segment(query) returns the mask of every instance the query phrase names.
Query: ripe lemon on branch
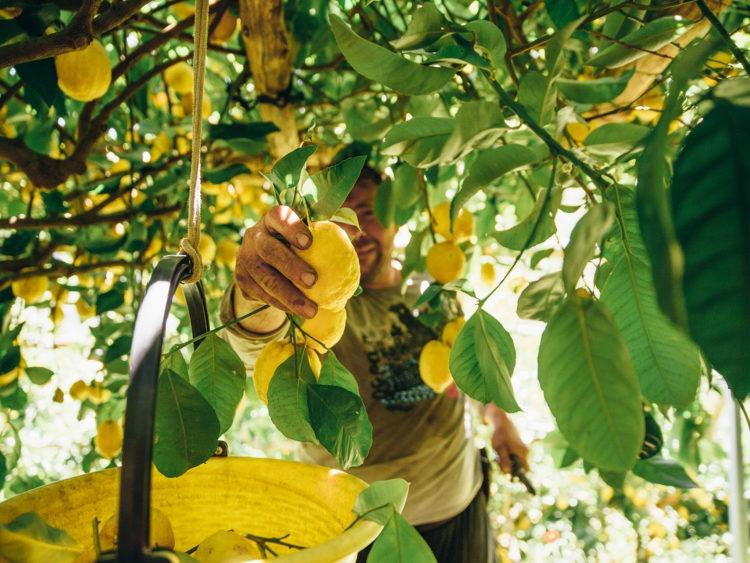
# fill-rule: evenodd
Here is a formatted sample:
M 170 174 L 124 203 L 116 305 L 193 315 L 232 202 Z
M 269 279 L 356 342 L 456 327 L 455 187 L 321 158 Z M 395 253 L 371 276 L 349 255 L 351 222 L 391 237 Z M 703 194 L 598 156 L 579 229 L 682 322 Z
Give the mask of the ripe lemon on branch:
M 164 79 L 167 85 L 178 93 L 183 94 L 192 93 L 193 81 L 193 69 L 188 63 L 181 61 L 171 66 L 164 71 Z
M 97 433 L 94 440 L 96 450 L 103 458 L 112 459 L 118 455 L 122 449 L 123 439 L 123 430 L 121 426 L 117 421 L 109 420 L 99 424 L 97 428 Z
M 449 202 L 443 202 L 434 207 L 431 211 L 432 228 L 435 233 L 442 236 L 447 240 L 459 243 L 470 239 L 474 232 L 474 217 L 470 212 L 462 208 L 458 214 L 451 230 L 450 211 L 451 206 Z
M 267 395 L 270 382 L 279 366 L 292 356 L 295 348 L 290 342 L 280 341 L 274 341 L 268 343 L 261 351 L 256 360 L 253 375 L 253 381 L 256 392 L 259 398 L 264 404 L 268 404 L 268 399 Z M 319 358 L 312 348 L 306 347 L 306 353 L 311 369 L 316 378 L 318 379 L 322 365 Z
M 306 340 L 307 345 L 322 354 L 335 345 L 341 338 L 345 329 L 347 316 L 345 308 L 338 311 L 333 311 L 319 307 L 317 314 L 311 319 L 306 319 L 300 326 L 301 332 L 298 331 L 297 340 Z M 305 335 L 310 336 L 307 339 Z
M 103 45 L 95 39 L 85 49 L 69 52 L 55 57 L 55 64 L 59 87 L 67 96 L 75 100 L 86 102 L 102 97 L 107 91 L 111 83 L 111 68 L 109 59 Z
M 450 347 L 453 345 L 461 329 L 465 323 L 465 318 L 460 317 L 450 321 L 446 323 L 444 327 L 441 335 L 441 339 L 444 343 Z
M 341 227 L 330 221 L 311 222 L 309 227 L 312 235 L 312 243 L 307 249 L 301 250 L 293 248 L 294 252 L 303 260 L 309 264 L 317 273 L 317 281 L 311 288 L 299 287 L 300 291 L 317 304 L 319 308 L 327 309 L 331 311 L 338 311 L 344 308 L 348 299 L 353 295 L 359 285 L 360 275 L 359 261 L 354 247 L 347 234 Z
M 421 351 L 419 359 L 419 370 L 420 376 L 426 385 L 427 385 L 437 393 L 441 393 L 454 381 L 449 368 L 450 348 L 446 343 L 437 340 L 431 340 L 425 344 Z
M 445 284 L 457 280 L 464 272 L 466 261 L 463 251 L 453 242 L 442 242 L 434 245 L 429 249 L 426 260 L 427 270 L 434 279 L 440 283 Z
M 28 304 L 32 304 L 38 302 L 44 295 L 49 287 L 49 282 L 47 276 L 35 276 L 27 278 L 13 281 L 11 285 L 12 291 L 15 296 L 23 299 Z

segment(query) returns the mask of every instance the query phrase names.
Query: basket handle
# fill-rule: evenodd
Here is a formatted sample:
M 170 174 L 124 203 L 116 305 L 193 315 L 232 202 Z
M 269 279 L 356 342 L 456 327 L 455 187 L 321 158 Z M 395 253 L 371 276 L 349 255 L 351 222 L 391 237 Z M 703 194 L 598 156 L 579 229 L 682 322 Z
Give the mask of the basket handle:
M 137 563 L 149 561 L 167 561 L 163 557 L 149 554 L 151 481 L 153 446 L 158 377 L 166 322 L 174 294 L 180 282 L 190 275 L 192 268 L 190 257 L 183 255 L 169 255 L 161 258 L 154 270 L 137 313 L 130 353 L 129 385 L 126 404 L 123 455 L 120 483 L 118 546 L 115 560 L 121 563 Z M 200 283 L 183 285 L 193 336 L 197 337 L 209 331 L 209 322 L 203 288 Z M 193 344 L 196 348 L 201 344 L 202 338 Z

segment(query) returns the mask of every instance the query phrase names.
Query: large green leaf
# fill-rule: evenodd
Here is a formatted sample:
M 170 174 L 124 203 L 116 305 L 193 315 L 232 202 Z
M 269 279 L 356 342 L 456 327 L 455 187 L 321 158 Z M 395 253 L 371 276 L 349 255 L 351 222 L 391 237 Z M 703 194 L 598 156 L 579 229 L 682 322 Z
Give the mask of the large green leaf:
M 616 185 L 614 189 L 614 196 L 622 227 L 619 232 L 621 242 L 613 248 L 610 258 L 613 263 L 613 270 L 603 288 L 601 299 L 607 305 L 623 335 L 644 396 L 652 402 L 681 407 L 687 406 L 694 398 L 699 382 L 701 370 L 700 354 L 696 346 L 666 318 L 658 305 L 649 262 L 640 234 L 631 195 Z
M 633 468 L 633 473 L 650 482 L 654 483 L 686 489 L 699 487 L 699 485 L 690 477 L 682 466 L 676 461 L 658 456 L 643 460 L 638 461 Z
M 606 77 L 598 79 L 586 80 L 568 79 L 558 78 L 556 84 L 558 89 L 564 97 L 571 101 L 583 104 L 598 104 L 613 101 L 617 96 L 623 92 L 633 74 L 632 71 L 623 74 L 617 77 Z
M 566 294 L 561 273 L 555 272 L 544 276 L 532 282 L 521 292 L 517 304 L 517 314 L 520 318 L 544 321 L 548 321 L 562 302 Z
M 569 244 L 565 249 L 563 268 L 562 272 L 566 290 L 571 294 L 575 288 L 577 283 L 584 271 L 586 265 L 594 256 L 596 247 L 601 241 L 610 228 L 614 219 L 614 211 L 612 205 L 607 202 L 603 202 L 592 207 L 578 222 L 572 231 Z
M 367 563 L 438 563 L 430 548 L 422 536 L 399 513 L 392 509 L 392 515 L 374 543 L 367 558 Z
M 280 193 L 287 188 L 297 186 L 307 159 L 317 150 L 317 146 L 313 144 L 309 144 L 298 148 L 287 154 L 275 163 L 268 177 Z
M 454 220 L 459 211 L 468 201 L 473 196 L 481 189 L 502 177 L 509 172 L 542 160 L 547 154 L 546 149 L 540 146 L 532 148 L 518 144 L 511 144 L 481 151 L 471 164 L 459 191 L 453 199 L 451 205 L 451 215 Z
M 401 478 L 373 482 L 357 496 L 353 510 L 359 517 L 385 525 L 392 515 L 394 509 L 400 512 L 405 504 L 409 487 L 409 483 Z
M 220 433 L 226 432 L 232 424 L 237 407 L 243 395 L 246 375 L 244 365 L 242 361 L 227 342 L 214 333 L 206 336 L 197 350 L 193 353 L 188 366 L 188 375 L 190 383 L 198 390 L 214 409 L 220 424 Z
M 330 14 L 330 25 L 338 46 L 345 58 L 356 71 L 367 78 L 403 94 L 413 95 L 426 94 L 440 89 L 450 80 L 454 73 L 453 69 L 425 66 L 412 62 L 388 50 L 359 36 L 338 16 Z
M 621 335 L 609 313 L 601 304 L 591 298 L 583 298 L 573 293 L 563 304 L 550 321 L 542 337 L 539 352 L 539 379 L 544 395 L 561 431 L 572 447 L 585 459 L 601 469 L 612 471 L 626 471 L 632 467 L 638 456 L 645 432 L 639 385 Z
M 464 156 L 470 151 L 477 148 L 489 148 L 506 129 L 506 124 L 501 110 L 497 103 L 480 100 L 463 102 L 455 115 L 455 126 L 442 148 L 441 162 L 452 162 Z
M 220 425 L 213 408 L 197 389 L 173 371 L 166 369 L 160 375 L 158 384 L 154 448 L 154 463 L 159 471 L 167 477 L 176 477 L 183 474 L 189 469 L 203 463 L 213 455 L 220 435 Z
M 621 38 L 621 40 L 608 46 L 601 50 L 589 60 L 587 64 L 594 66 L 610 68 L 618 68 L 649 54 L 649 52 L 657 50 L 669 43 L 673 38 L 681 25 L 681 18 L 673 17 L 664 17 L 654 20 Z
M 584 144 L 592 154 L 607 156 L 616 156 L 630 150 L 644 139 L 648 135 L 651 130 L 649 127 L 634 123 L 607 123 L 593 130 L 584 140 Z
M 554 219 L 562 198 L 562 189 L 558 187 L 544 188 L 539 190 L 535 204 L 530 213 L 518 223 L 509 229 L 495 232 L 493 236 L 496 241 L 507 248 L 520 251 L 529 248 L 546 240 L 556 232 L 556 227 Z
M 83 551 L 83 547 L 71 536 L 64 530 L 53 527 L 48 524 L 35 512 L 28 512 L 20 515 L 10 522 L 0 525 L 0 557 L 10 562 L 41 563 L 47 562 L 66 563 L 72 563 Z
M 479 308 L 461 329 L 451 350 L 450 357 L 450 371 L 458 387 L 471 397 L 483 403 L 493 402 L 507 412 L 515 412 L 520 410 L 513 393 L 511 378 L 515 366 L 516 354 L 511 336 L 493 316 Z
M 487 20 L 476 20 L 465 25 L 466 29 L 474 34 L 475 47 L 479 47 L 479 52 L 487 58 L 491 62 L 493 67 L 498 70 L 506 68 L 505 57 L 507 49 L 504 36 L 500 28 L 493 23 Z
M 310 423 L 307 392 L 310 385 L 315 383 L 315 378 L 310 367 L 307 355 L 300 349 L 277 368 L 269 384 L 268 393 L 268 408 L 270 418 L 279 431 L 287 437 L 296 441 L 318 443 L 315 433 Z
M 318 219 L 328 219 L 339 209 L 354 186 L 368 157 L 362 155 L 349 158 L 316 173 L 310 178 L 318 190 L 318 196 L 313 208 Z
M 443 148 L 453 130 L 454 122 L 453 118 L 429 117 L 416 117 L 405 122 L 397 124 L 389 130 L 383 141 L 383 155 L 398 156 L 405 161 L 415 167 L 426 167 L 440 162 Z
M 403 35 L 399 38 L 390 42 L 393 47 L 397 49 L 414 49 L 426 46 L 434 42 L 446 33 L 449 29 L 449 24 L 432 2 L 427 2 L 417 7 L 407 28 Z
M 709 360 L 727 381 L 735 396 L 742 401 L 750 392 L 750 377 L 747 372 L 750 361 L 750 148 L 744 137 L 750 124 L 750 108 L 719 103 L 688 136 L 676 163 L 671 193 L 675 230 L 684 254 L 684 294 L 690 333 L 705 352 Z

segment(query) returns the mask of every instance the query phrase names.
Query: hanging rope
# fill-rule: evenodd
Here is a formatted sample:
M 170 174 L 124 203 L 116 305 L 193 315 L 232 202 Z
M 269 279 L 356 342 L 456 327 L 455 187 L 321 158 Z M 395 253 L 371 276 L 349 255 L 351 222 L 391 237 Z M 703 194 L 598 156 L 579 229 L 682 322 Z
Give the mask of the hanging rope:
M 180 250 L 191 258 L 192 270 L 190 275 L 183 283 L 196 283 L 201 280 L 203 267 L 199 249 L 201 230 L 201 164 L 202 126 L 202 103 L 204 92 L 205 67 L 208 37 L 208 17 L 209 11 L 208 0 L 196 0 L 195 6 L 194 35 L 193 74 L 192 121 L 191 163 L 188 208 L 188 235 L 180 240 Z

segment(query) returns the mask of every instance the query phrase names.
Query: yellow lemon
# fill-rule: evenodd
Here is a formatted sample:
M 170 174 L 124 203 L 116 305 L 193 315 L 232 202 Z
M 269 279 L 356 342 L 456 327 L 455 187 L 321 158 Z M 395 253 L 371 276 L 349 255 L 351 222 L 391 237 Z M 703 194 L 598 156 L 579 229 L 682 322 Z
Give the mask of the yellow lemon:
M 590 130 L 589 126 L 585 123 L 574 121 L 575 122 L 570 122 L 565 125 L 565 129 L 567 133 L 574 142 L 581 144 L 589 134 Z
M 494 284 L 496 279 L 496 269 L 494 263 L 490 261 L 483 261 L 480 266 L 480 279 L 484 284 L 490 285 Z
M 454 222 L 453 228 L 451 231 L 450 214 L 450 202 L 443 202 L 434 207 L 431 211 L 433 232 L 442 236 L 447 240 L 459 243 L 469 239 L 474 233 L 474 217 L 470 212 L 462 208 L 459 212 Z
M 14 7 L 10 8 L 4 8 L 0 9 L 0 19 L 13 19 L 19 16 L 23 12 L 22 8 Z
M 431 388 L 437 393 L 441 393 L 453 382 L 449 367 L 450 349 L 448 345 L 443 342 L 436 340 L 431 340 L 425 344 L 421 351 L 419 359 L 419 372 L 421 377 L 425 384 Z
M 103 386 L 101 382 L 94 382 L 89 386 L 88 391 L 88 398 L 92 403 L 97 404 L 102 404 L 108 401 L 111 397 L 111 391 L 107 389 Z
M 457 318 L 450 321 L 444 326 L 441 337 L 441 340 L 450 347 L 453 345 L 461 329 L 465 323 L 465 318 Z
M 152 162 L 158 161 L 161 157 L 169 152 L 171 148 L 171 140 L 167 134 L 161 131 L 155 138 L 152 144 L 151 149 L 151 158 Z
M 227 8 L 224 12 L 221 18 L 211 34 L 211 40 L 217 42 L 225 42 L 231 38 L 237 27 L 237 19 Z M 213 20 L 210 24 L 213 25 Z
M 0 376 L 0 387 L 3 387 L 17 380 L 21 374 L 22 370 L 21 364 L 20 365 L 1 375 Z
M 94 316 L 96 311 L 95 306 L 91 305 L 86 302 L 81 295 L 76 302 L 75 306 L 77 311 L 80 318 L 85 320 Z
M 183 60 L 167 68 L 164 73 L 164 79 L 167 85 L 180 94 L 185 94 L 192 92 L 193 84 L 193 70 L 191 66 Z
M 312 338 L 306 338 L 306 344 L 318 352 L 322 354 L 335 345 L 341 338 L 345 329 L 347 316 L 345 309 L 337 311 L 332 311 L 323 308 L 319 308 L 316 315 L 311 319 L 306 319 L 301 325 L 302 331 Z M 300 341 L 305 340 L 305 336 L 299 332 L 297 337 Z
M 259 548 L 257 544 L 234 531 L 227 530 L 217 532 L 208 537 L 201 542 L 198 548 L 192 555 L 194 558 L 202 563 L 238 563 L 262 558 Z
M 217 264 L 226 266 L 232 269 L 234 269 L 236 258 L 240 245 L 231 239 L 223 239 L 217 244 L 215 260 Z
M 82 380 L 78 380 L 72 384 L 69 390 L 69 393 L 72 398 L 79 401 L 85 401 L 89 396 L 89 386 Z
M 216 255 L 217 247 L 215 242 L 212 237 L 206 234 L 202 234 L 200 239 L 199 246 L 198 250 L 204 263 L 208 263 L 213 261 Z
M 102 97 L 107 91 L 111 83 L 111 68 L 109 59 L 103 45 L 95 39 L 86 48 L 76 51 L 72 51 L 55 57 L 55 65 L 60 89 L 69 97 L 78 101 L 87 102 Z
M 460 278 L 464 271 L 466 259 L 461 249 L 455 244 L 451 242 L 441 242 L 432 246 L 428 252 L 426 260 L 427 269 L 430 274 L 437 281 L 442 284 L 448 283 Z
M 334 311 L 343 309 L 347 301 L 353 294 L 359 285 L 360 273 L 359 262 L 355 249 L 345 231 L 333 222 L 327 221 L 320 221 L 311 223 L 312 243 L 307 249 L 303 250 L 292 247 L 294 252 L 314 269 L 317 274 L 317 282 L 310 288 L 300 287 L 300 290 L 320 307 Z
M 186 92 L 181 99 L 181 105 L 185 115 L 192 115 L 193 96 L 192 92 Z M 203 118 L 206 119 L 212 114 L 212 108 L 210 98 L 204 93 L 201 104 L 201 113 Z
M 101 456 L 110 459 L 116 457 L 120 452 L 122 448 L 123 438 L 123 430 L 120 424 L 115 421 L 109 420 L 103 422 L 98 425 L 94 442 L 96 450 Z
M 267 395 L 270 382 L 279 366 L 292 356 L 295 347 L 289 342 L 279 341 L 268 342 L 256 359 L 253 375 L 253 381 L 256 392 L 259 398 L 264 404 L 268 404 L 268 399 Z M 320 376 L 321 363 L 319 358 L 312 348 L 307 347 L 306 352 L 310 366 L 316 378 Z
M 180 19 L 185 19 L 191 16 L 195 13 L 195 7 L 185 2 L 180 2 L 173 5 L 172 9 L 176 16 Z
M 150 545 L 153 549 L 157 547 L 164 548 L 173 549 L 175 545 L 175 539 L 171 523 L 165 514 L 159 509 L 152 507 L 150 518 Z M 99 533 L 100 546 L 103 551 L 114 549 L 117 545 L 117 539 L 119 519 L 116 513 L 106 521 Z
M 35 276 L 18 280 L 12 282 L 11 286 L 13 293 L 16 297 L 22 298 L 28 304 L 32 304 L 38 302 L 45 294 L 49 287 L 49 279 L 45 276 Z

